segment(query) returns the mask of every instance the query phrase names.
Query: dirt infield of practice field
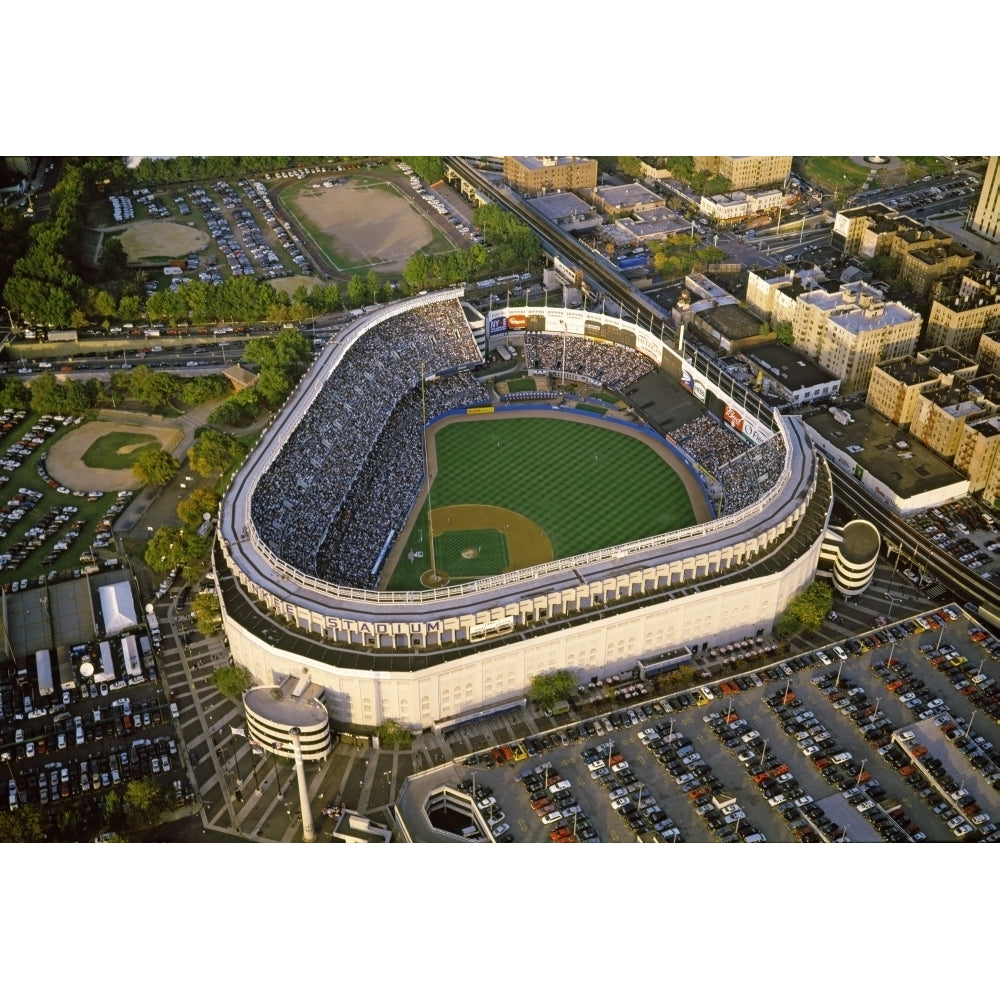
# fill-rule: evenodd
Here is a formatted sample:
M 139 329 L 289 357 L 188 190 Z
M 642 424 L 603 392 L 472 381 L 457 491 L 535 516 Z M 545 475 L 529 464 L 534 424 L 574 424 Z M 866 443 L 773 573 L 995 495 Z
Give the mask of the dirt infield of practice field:
M 548 562 L 554 558 L 552 543 L 542 528 L 533 520 L 515 511 L 493 506 L 474 504 L 459 504 L 434 509 L 432 518 L 436 553 L 452 555 L 445 575 L 427 586 L 442 586 L 450 582 L 456 583 Z M 685 488 L 697 523 L 712 520 L 713 514 L 696 476 L 670 448 L 636 428 L 615 424 L 614 431 L 638 439 L 655 451 L 676 475 Z M 380 589 L 386 589 L 400 562 L 408 559 L 412 550 L 418 562 L 426 562 L 427 546 L 414 545 L 413 534 L 427 498 L 427 486 L 425 482 L 383 570 L 380 579 Z M 438 421 L 428 431 L 428 469 L 432 483 L 438 476 L 437 450 L 432 439 L 449 424 L 471 419 L 482 420 L 539 419 L 539 410 L 512 411 L 501 409 L 492 414 L 458 415 Z M 552 417 L 593 425 L 593 418 L 568 409 Z M 455 533 L 460 539 L 460 559 L 441 548 L 449 533 Z M 497 534 L 506 545 L 506 564 L 497 565 Z M 456 563 L 469 570 L 467 577 L 454 572 Z M 482 533 L 482 551 L 472 551 L 480 546 L 476 533 Z
M 138 262 L 149 259 L 182 257 L 188 253 L 205 250 L 209 244 L 208 236 L 197 228 L 185 226 L 165 220 L 147 220 L 129 224 L 118 238 L 127 254 L 129 262 Z
M 152 424 L 130 424 L 98 419 L 90 421 L 73 430 L 53 445 L 46 458 L 46 466 L 50 476 L 62 485 L 74 490 L 100 490 L 105 492 L 136 488 L 140 484 L 129 468 L 117 470 L 87 467 L 81 458 L 94 442 L 111 433 L 120 433 L 130 435 L 142 434 L 154 437 L 168 453 L 179 444 L 183 436 L 181 428 L 157 426 Z
M 294 210 L 317 240 L 327 239 L 335 255 L 357 262 L 364 262 L 367 269 L 386 272 L 399 272 L 412 255 L 431 242 L 434 234 L 429 222 L 404 197 L 387 189 L 383 183 L 370 186 L 353 179 L 332 188 L 302 188 L 291 199 Z

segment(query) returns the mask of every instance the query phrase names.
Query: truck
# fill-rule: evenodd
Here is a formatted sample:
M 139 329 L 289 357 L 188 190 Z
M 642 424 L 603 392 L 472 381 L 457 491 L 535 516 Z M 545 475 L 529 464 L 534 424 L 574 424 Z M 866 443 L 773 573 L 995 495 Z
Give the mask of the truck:
M 39 695 L 43 698 L 52 695 L 54 692 L 51 657 L 48 649 L 36 651 L 35 656 Z

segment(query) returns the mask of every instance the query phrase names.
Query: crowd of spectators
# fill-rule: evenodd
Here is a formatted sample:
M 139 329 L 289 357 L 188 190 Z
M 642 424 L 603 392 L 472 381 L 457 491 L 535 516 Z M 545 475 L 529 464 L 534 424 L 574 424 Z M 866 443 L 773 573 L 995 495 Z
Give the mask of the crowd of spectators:
M 566 336 L 532 331 L 525 333 L 525 359 L 530 370 L 558 372 L 562 371 L 565 345 L 565 375 L 578 376 L 620 391 L 654 369 L 654 363 L 643 355 L 620 345 L 573 336 Z
M 776 435 L 764 443 L 754 446 L 709 413 L 701 416 L 678 427 L 671 435 L 674 441 L 689 454 L 696 464 L 706 471 L 721 488 L 721 500 L 716 511 L 721 515 L 733 513 L 757 501 L 777 480 L 784 466 L 785 456 L 781 437 Z
M 389 318 L 373 327 L 345 353 L 268 469 L 260 477 L 251 500 L 251 514 L 260 538 L 281 558 L 311 575 L 317 572 L 317 553 L 359 476 L 373 458 L 393 464 L 403 457 L 377 449 L 400 401 L 420 385 L 421 379 L 481 365 L 482 357 L 457 299 L 422 306 Z M 367 505 L 355 502 L 353 519 L 356 530 Z M 453 385 L 450 378 L 441 378 L 446 385 Z
M 398 405 L 386 425 L 377 444 L 344 500 L 340 514 L 331 525 L 317 555 L 317 573 L 324 578 L 345 585 L 371 589 L 377 585 L 380 567 L 374 565 L 390 532 L 400 532 L 415 503 L 424 479 L 424 442 L 422 410 L 425 406 L 428 423 L 450 410 L 488 405 L 488 394 L 471 373 L 458 372 L 427 383 L 422 401 L 419 389 L 411 391 Z

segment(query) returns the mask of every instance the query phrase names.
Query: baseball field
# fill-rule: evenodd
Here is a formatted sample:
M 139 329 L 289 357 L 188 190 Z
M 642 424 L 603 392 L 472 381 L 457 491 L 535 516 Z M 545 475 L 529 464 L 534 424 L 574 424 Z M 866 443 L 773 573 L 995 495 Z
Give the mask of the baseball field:
M 695 478 L 668 449 L 657 447 L 640 432 L 616 427 L 579 415 L 520 413 L 451 418 L 432 426 L 427 433 L 431 493 L 429 506 L 425 492 L 386 565 L 387 590 L 405 590 L 467 581 L 675 530 L 709 518 L 711 513 Z M 433 558 L 428 541 L 433 538 Z

